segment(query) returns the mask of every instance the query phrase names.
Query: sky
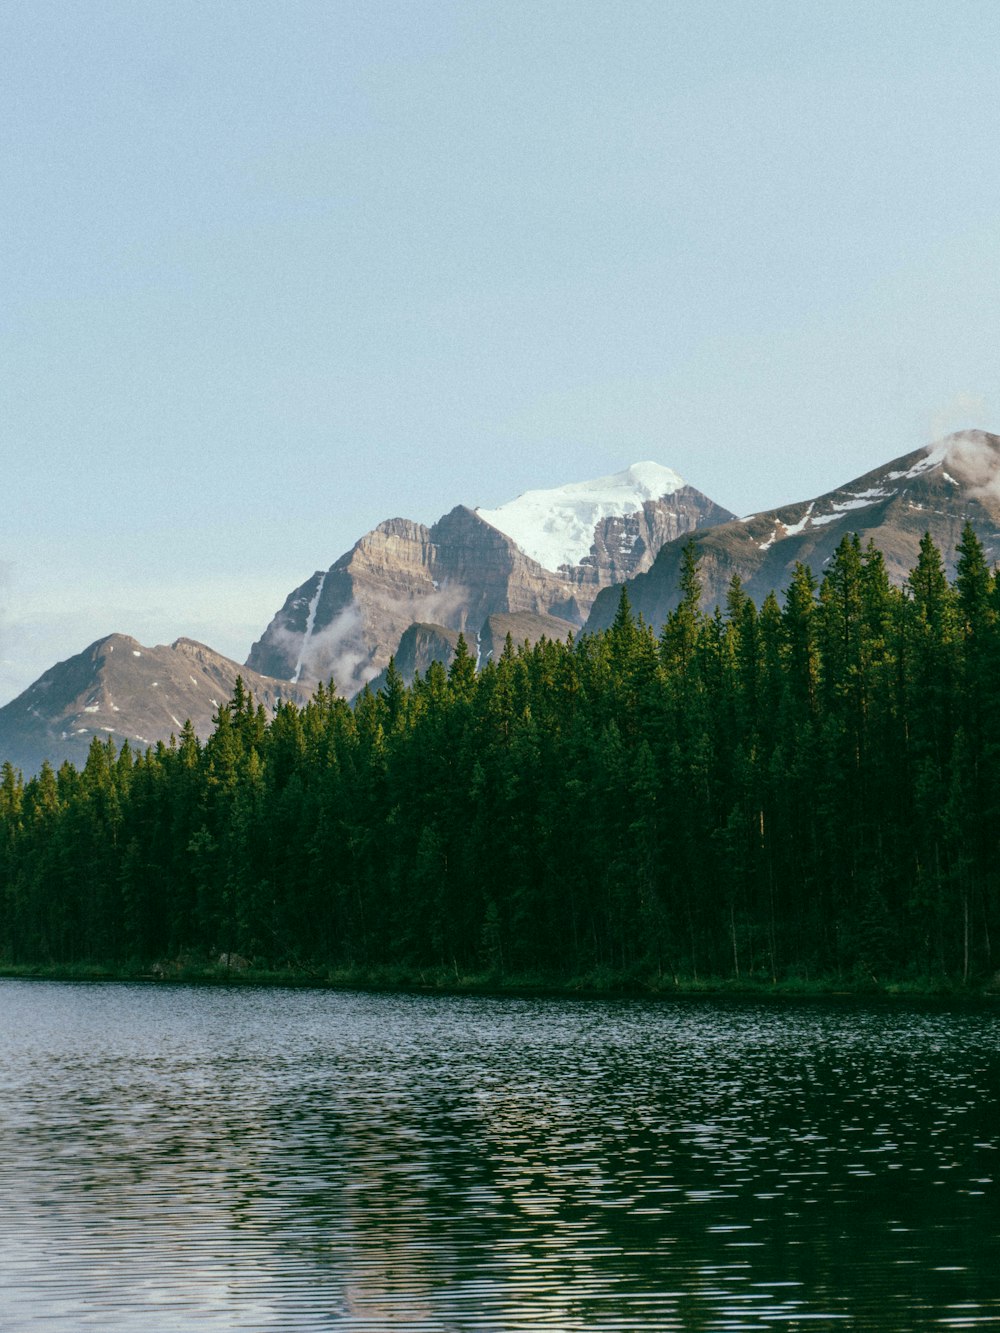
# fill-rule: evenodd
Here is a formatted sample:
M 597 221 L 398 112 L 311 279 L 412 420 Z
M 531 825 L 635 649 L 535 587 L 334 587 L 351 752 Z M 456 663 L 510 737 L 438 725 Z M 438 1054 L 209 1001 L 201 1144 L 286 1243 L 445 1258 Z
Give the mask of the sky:
M 529 489 L 588 479 L 654 459 L 739 514 L 816 495 L 957 428 L 1000 429 L 1000 103 L 995 93 L 1000 7 L 994 0 L 471 0 L 74 0 L 11 0 L 0 12 L 0 705 L 52 665 L 116 630 L 153 645 L 187 634 L 241 662 L 289 591 L 388 516 L 431 522 L 458 503 L 494 507 Z

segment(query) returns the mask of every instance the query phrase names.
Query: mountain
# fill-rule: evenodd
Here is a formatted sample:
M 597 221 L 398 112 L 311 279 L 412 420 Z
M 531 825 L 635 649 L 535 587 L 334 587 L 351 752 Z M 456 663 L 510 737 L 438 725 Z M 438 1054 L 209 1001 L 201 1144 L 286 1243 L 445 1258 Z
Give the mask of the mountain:
M 498 612 L 488 616 L 475 646 L 479 665 L 483 665 L 492 657 L 502 653 L 508 634 L 516 647 L 524 643 L 536 643 L 543 637 L 553 640 L 565 638 L 568 631 L 563 623 L 554 618 L 525 612 L 517 613 Z
M 553 489 L 529 491 L 495 509 L 476 509 L 479 516 L 512 539 L 526 555 L 546 569 L 556 572 L 593 568 L 606 570 L 613 583 L 638 571 L 648 555 L 677 533 L 677 516 L 684 511 L 687 487 L 675 472 L 654 462 L 636 463 L 621 473 Z
M 214 730 L 213 715 L 231 697 L 237 676 L 241 676 L 257 702 L 272 710 L 280 697 L 304 703 L 308 695 L 285 682 L 268 679 L 190 639 L 182 638 L 167 646 L 146 647 L 127 635 L 112 634 L 50 669 L 18 697 L 0 709 L 0 760 L 8 761 L 27 774 L 35 772 L 47 758 L 56 768 L 67 758 L 80 768 L 94 737 L 113 737 L 118 747 L 126 740 L 139 750 L 178 734 L 187 718 L 203 740 Z
M 440 625 L 417 622 L 409 626 L 401 638 L 394 657 L 396 667 L 405 684 L 411 684 L 417 674 L 425 674 L 432 662 L 438 661 L 447 667 L 456 654 L 459 632 Z M 378 691 L 386 684 L 387 667 L 368 683 L 371 690 Z
M 538 642 L 543 636 L 549 639 L 563 639 L 575 628 L 559 618 L 525 612 L 495 613 L 488 617 L 474 643 L 467 643 L 470 652 L 475 653 L 477 666 L 482 666 L 495 654 L 502 654 L 508 634 L 515 645 Z M 410 625 L 403 634 L 394 655 L 395 666 L 405 684 L 410 685 L 418 673 L 424 675 L 434 660 L 448 667 L 456 654 L 459 632 L 441 625 L 418 623 Z M 378 691 L 386 683 L 387 667 L 367 684 L 372 691 Z
M 493 510 L 456 507 L 430 527 L 402 518 L 388 519 L 359 540 L 326 571 L 318 571 L 291 593 L 250 652 L 247 666 L 268 676 L 309 685 L 332 677 L 338 689 L 349 697 L 382 672 L 411 625 L 430 625 L 465 635 L 471 650 L 496 614 L 518 617 L 509 628 L 515 640 L 537 636 L 540 616 L 551 633 L 561 637 L 584 624 L 598 591 L 649 568 L 661 544 L 700 527 L 728 520 L 733 516 L 662 465 L 642 462 L 609 477 L 547 490 L 531 491 Z
M 693 535 L 703 587 L 703 604 L 708 610 L 724 602 L 733 574 L 738 574 L 748 594 L 759 602 L 770 592 L 786 589 L 797 561 L 811 566 L 818 576 L 845 534 L 858 533 L 863 546 L 871 539 L 882 550 L 891 580 L 901 585 L 915 564 L 921 537 L 928 531 L 941 550 L 950 573 L 954 571 L 954 552 L 966 520 L 972 524 L 991 564 L 1000 558 L 1000 437 L 981 431 L 966 431 L 914 451 L 824 495 L 701 530 Z M 688 537 L 664 543 L 650 569 L 628 581 L 629 597 L 634 610 L 658 628 L 678 602 L 681 561 Z M 614 618 L 619 594 L 610 588 L 597 595 L 586 628 L 592 631 L 608 627 Z
M 481 664 L 500 651 L 508 633 L 516 644 L 610 625 L 619 600 L 615 585 L 627 580 L 633 608 L 658 627 L 677 603 L 682 554 L 689 539 L 696 544 L 707 609 L 724 602 L 734 572 L 755 600 L 787 587 L 797 561 L 821 571 L 846 532 L 877 542 L 894 582 L 902 584 L 916 561 L 920 538 L 929 530 L 951 569 L 964 522 L 971 521 L 990 562 L 1000 560 L 1000 436 L 968 430 L 907 454 L 823 496 L 737 519 L 660 464 L 642 462 L 612 476 L 524 494 L 494 509 L 455 508 L 430 527 L 395 517 L 368 533 L 326 571 L 319 571 L 289 595 L 242 666 L 187 638 L 151 649 L 124 635 L 112 634 L 50 670 L 0 712 L 0 757 L 31 773 L 45 760 L 83 762 L 95 734 L 144 747 L 177 733 L 188 717 L 203 738 L 211 732 L 216 709 L 230 697 L 239 674 L 258 701 L 271 709 L 281 697 L 303 703 L 318 681 L 332 677 L 343 694 L 353 695 L 368 681 L 378 684 L 392 653 L 406 681 L 436 660 L 450 661 L 460 632 Z

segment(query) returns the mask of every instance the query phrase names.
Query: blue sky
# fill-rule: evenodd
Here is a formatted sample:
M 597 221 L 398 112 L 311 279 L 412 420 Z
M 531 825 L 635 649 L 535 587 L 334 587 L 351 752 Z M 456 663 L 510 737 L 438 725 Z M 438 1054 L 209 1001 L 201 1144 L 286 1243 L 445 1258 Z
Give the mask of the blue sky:
M 649 457 L 671 467 L 723 504 L 742 513 L 815 494 L 962 425 L 1000 429 L 1000 107 L 996 92 L 1000 5 L 959 0 L 849 3 L 561 0 L 220 3 L 23 0 L 0 12 L 0 151 L 3 171 L 0 396 L 0 703 L 52 664 L 116 629 L 156 643 L 187 633 L 241 660 L 287 592 L 385 516 L 431 521 L 456 503 L 496 505 L 526 489 L 604 474 Z

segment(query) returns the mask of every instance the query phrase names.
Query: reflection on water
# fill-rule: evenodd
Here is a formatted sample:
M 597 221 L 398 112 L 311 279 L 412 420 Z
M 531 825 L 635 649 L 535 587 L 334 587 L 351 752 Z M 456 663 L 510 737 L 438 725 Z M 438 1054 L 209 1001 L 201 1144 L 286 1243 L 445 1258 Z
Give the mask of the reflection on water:
M 560 1330 L 952 1329 L 1000 1326 L 1000 1110 L 1000 1019 L 993 1013 L 862 1006 L 537 1001 L 2 982 L 0 1048 L 0 1326 L 5 1330 L 293 1329 Z

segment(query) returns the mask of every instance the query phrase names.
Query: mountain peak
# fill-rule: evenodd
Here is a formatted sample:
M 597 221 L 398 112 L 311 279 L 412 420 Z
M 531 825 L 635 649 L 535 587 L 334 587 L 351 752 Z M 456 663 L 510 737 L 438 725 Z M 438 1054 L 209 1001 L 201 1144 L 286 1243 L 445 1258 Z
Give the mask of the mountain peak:
M 963 487 L 972 498 L 981 500 L 985 498 L 1000 499 L 1000 437 L 981 430 L 965 430 L 950 435 L 927 447 L 923 457 L 902 475 L 908 478 L 941 467 L 947 480 Z M 900 474 L 892 473 L 894 480 Z
M 179 734 L 187 718 L 203 740 L 211 734 L 218 709 L 232 694 L 237 676 L 241 676 L 257 702 L 272 710 L 280 698 L 304 703 L 306 695 L 294 683 L 271 680 L 188 638 L 180 638 L 171 645 L 147 646 L 127 634 L 112 633 L 52 668 L 0 711 L 0 757 L 31 775 L 46 758 L 56 766 L 66 757 L 82 767 L 94 737 L 146 747 Z
M 980 430 L 964 430 L 920 447 L 826 493 L 731 522 L 702 527 L 693 535 L 700 563 L 704 607 L 724 604 L 733 574 L 738 574 L 745 592 L 760 603 L 770 590 L 781 592 L 788 586 L 797 563 L 809 565 L 819 576 L 846 534 L 857 534 L 863 545 L 871 538 L 881 550 L 890 580 L 903 586 L 917 560 L 922 536 L 928 531 L 940 549 L 949 573 L 954 572 L 957 547 L 966 523 L 971 523 L 991 564 L 1000 556 L 1000 436 Z M 663 623 L 680 598 L 680 581 L 685 542 L 675 539 L 662 545 L 651 568 L 628 580 L 629 596 L 634 610 L 655 628 Z M 586 627 L 592 631 L 612 624 L 618 600 L 607 588 L 597 595 Z
M 293 589 L 250 652 L 247 665 L 268 675 L 295 681 L 332 680 L 350 698 L 384 669 L 411 624 L 434 624 L 489 653 L 490 618 L 503 614 L 516 641 L 532 640 L 541 634 L 557 638 L 582 625 L 599 590 L 649 568 L 663 543 L 691 530 L 734 517 L 665 466 L 645 460 L 612 475 L 525 494 L 498 508 L 473 510 L 459 504 L 429 527 L 402 519 L 387 520 L 365 535 L 327 570 Z
M 494 509 L 476 509 L 480 518 L 507 535 L 528 555 L 544 568 L 557 573 L 564 566 L 578 566 L 590 553 L 596 526 L 602 519 L 625 516 L 640 511 L 645 503 L 673 494 L 686 484 L 672 469 L 651 461 L 635 463 L 621 472 L 591 480 L 547 489 L 530 490 Z
M 684 480 L 670 468 L 650 460 L 633 463 L 623 472 L 604 479 L 605 482 L 613 483 L 620 480 L 632 484 L 649 492 L 648 498 L 654 499 L 674 492 L 685 484 Z

